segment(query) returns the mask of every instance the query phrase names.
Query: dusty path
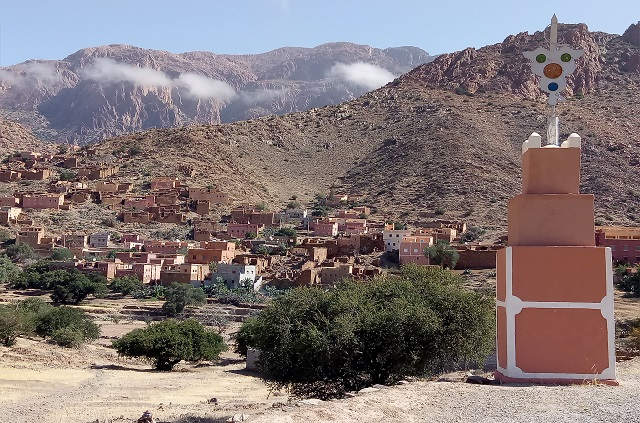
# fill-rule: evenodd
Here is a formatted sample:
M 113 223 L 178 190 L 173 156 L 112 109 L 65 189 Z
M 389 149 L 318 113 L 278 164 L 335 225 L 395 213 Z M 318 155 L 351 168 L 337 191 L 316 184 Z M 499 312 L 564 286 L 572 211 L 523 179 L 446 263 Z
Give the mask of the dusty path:
M 383 422 L 474 422 L 499 423 L 526 422 L 537 423 L 578 422 L 582 423 L 619 422 L 640 422 L 640 357 L 628 362 L 620 363 L 619 370 L 621 385 L 617 387 L 588 385 L 574 386 L 485 386 L 462 383 L 440 382 L 418 382 L 382 389 L 376 392 L 361 394 L 353 398 L 297 407 L 284 407 L 253 416 L 249 421 L 253 423 L 292 422 L 360 422 L 364 423 Z

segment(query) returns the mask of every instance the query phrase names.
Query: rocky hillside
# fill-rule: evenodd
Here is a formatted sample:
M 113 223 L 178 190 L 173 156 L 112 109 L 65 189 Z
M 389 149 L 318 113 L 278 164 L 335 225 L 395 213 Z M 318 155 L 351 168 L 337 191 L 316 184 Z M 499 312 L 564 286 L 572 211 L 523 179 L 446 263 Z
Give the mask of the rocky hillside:
M 401 74 L 432 59 L 425 51 L 414 47 L 380 49 L 348 43 L 331 43 L 312 48 L 283 48 L 262 54 L 250 55 L 219 55 L 208 52 L 193 52 L 177 54 L 122 45 L 112 45 L 83 49 L 59 61 L 30 61 L 0 70 L 0 116 L 21 122 L 45 139 L 80 143 L 151 128 L 164 128 L 196 124 L 213 124 L 236 121 L 271 114 L 282 114 L 352 100 L 365 92 L 382 86 Z
M 176 174 L 179 163 L 188 162 L 198 170 L 194 179 L 204 185 L 216 185 L 239 199 L 283 204 L 292 194 L 306 199 L 333 186 L 342 191 L 363 196 L 363 201 L 378 207 L 378 214 L 410 221 L 426 214 L 459 217 L 490 227 L 502 228 L 506 221 L 506 200 L 520 190 L 520 144 L 532 131 L 545 132 L 547 116 L 546 104 L 536 93 L 533 76 L 527 69 L 521 52 L 543 42 L 543 33 L 510 35 L 502 44 L 446 55 L 416 69 L 387 86 L 340 105 L 228 124 L 150 131 L 104 141 L 97 146 L 103 153 L 120 154 L 127 171 L 125 178 Z M 559 38 L 589 52 L 579 63 L 577 72 L 569 86 L 574 95 L 560 106 L 562 137 L 576 131 L 583 136 L 583 191 L 596 193 L 597 218 L 603 222 L 639 223 L 640 191 L 640 69 L 636 66 L 640 52 L 639 25 L 632 26 L 623 36 L 588 32 L 586 25 L 561 25 Z M 143 153 L 128 157 L 130 147 Z
M 43 152 L 52 150 L 52 146 L 48 143 L 44 142 L 37 138 L 27 129 L 16 122 L 0 119 L 0 159 L 2 159 L 8 155 L 18 151 L 36 151 Z

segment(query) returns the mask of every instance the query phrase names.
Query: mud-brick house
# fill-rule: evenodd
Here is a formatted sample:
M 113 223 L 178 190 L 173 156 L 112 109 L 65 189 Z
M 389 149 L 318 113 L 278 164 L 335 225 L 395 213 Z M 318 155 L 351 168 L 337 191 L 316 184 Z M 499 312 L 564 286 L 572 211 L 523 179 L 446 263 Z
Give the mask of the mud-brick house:
M 183 264 L 172 264 L 163 266 L 160 276 L 160 280 L 163 285 L 168 285 L 175 282 L 182 283 L 202 284 L 210 273 L 209 265 L 190 263 L 185 263 Z
M 248 233 L 258 234 L 264 229 L 264 225 L 255 224 L 247 223 L 229 223 L 227 226 L 227 234 L 234 238 L 245 238 Z
M 67 248 L 74 249 L 84 249 L 88 248 L 89 244 L 88 240 L 88 236 L 81 234 L 63 234 L 61 240 L 63 246 Z
M 459 254 L 459 258 L 455 268 L 458 269 L 492 269 L 496 267 L 496 254 L 498 249 L 502 248 L 501 246 L 485 245 L 463 245 L 465 246 L 455 247 Z
M 44 228 L 40 227 L 26 227 L 21 229 L 18 233 L 16 237 L 16 244 L 25 244 L 30 246 L 33 248 L 37 248 L 41 244 L 45 234 L 44 232 Z
M 235 256 L 235 243 L 228 243 L 224 242 L 223 245 L 216 245 L 216 243 L 210 243 L 214 245 L 206 245 L 201 248 L 195 248 L 189 249 L 186 255 L 185 260 L 186 263 L 204 264 L 209 264 L 213 262 L 218 263 L 230 263 Z
M 12 182 L 20 180 L 22 178 L 22 174 L 20 171 L 16 171 L 9 169 L 0 169 L 0 182 Z
M 177 254 L 182 250 L 186 251 L 188 248 L 192 247 L 189 242 L 185 241 L 167 241 L 149 240 L 145 240 L 144 243 L 144 250 L 146 251 L 163 254 Z
M 309 245 L 303 245 L 291 248 L 290 252 L 294 255 L 306 257 L 308 260 L 313 261 L 319 264 L 323 262 L 327 259 L 327 248 Z
M 52 175 L 52 171 L 47 168 L 41 168 L 37 169 L 26 169 L 21 172 L 22 179 L 31 180 L 44 180 L 49 179 Z
M 116 259 L 123 263 L 151 263 L 153 259 L 157 258 L 156 253 L 146 252 L 116 252 Z
M 152 217 L 151 213 L 144 211 L 125 211 L 121 213 L 121 218 L 124 223 L 134 223 L 147 224 L 152 221 Z
M 0 224 L 4 225 L 8 225 L 14 223 L 16 223 L 23 209 L 16 207 L 0 207 Z
M 404 236 L 400 242 L 398 250 L 399 252 L 399 263 L 402 265 L 412 263 L 420 265 L 430 265 L 429 259 L 425 254 L 425 249 L 433 245 L 434 243 L 434 236 L 428 235 L 412 235 L 412 236 Z
M 319 269 L 320 283 L 323 285 L 334 285 L 340 282 L 344 279 L 351 277 L 353 270 L 353 264 L 334 263 L 336 262 L 321 266 Z
M 123 207 L 127 209 L 140 210 L 144 210 L 149 207 L 154 207 L 156 204 L 156 200 L 154 195 L 148 195 L 148 196 L 128 198 L 124 198 Z
M 0 196 L 0 207 L 15 207 L 19 205 L 19 200 L 17 197 L 13 196 Z
M 315 236 L 330 237 L 334 237 L 338 235 L 338 222 L 333 222 L 327 219 L 319 220 L 321 219 L 317 219 L 310 223 L 310 228 Z
M 128 277 L 126 276 L 136 277 L 144 283 L 151 283 L 149 282 L 160 280 L 161 274 L 161 265 L 148 263 L 121 263 L 123 264 L 116 263 L 116 277 Z
M 58 193 L 35 193 L 31 194 L 22 194 L 22 207 L 25 209 L 59 209 L 63 206 L 64 202 L 64 194 Z
M 155 194 L 155 202 L 157 206 L 161 206 L 165 207 L 177 205 L 179 202 L 179 197 L 177 192 L 171 191 L 160 191 Z
M 80 158 L 77 156 L 72 156 L 68 157 L 65 157 L 60 166 L 68 169 L 76 168 L 80 166 Z
M 161 209 L 154 213 L 152 219 L 157 222 L 162 223 L 167 223 L 182 224 L 187 222 L 187 216 L 179 211 L 169 210 L 164 210 L 163 208 L 159 208 Z
M 157 177 L 159 178 L 154 178 L 151 182 L 151 190 L 155 191 L 168 190 L 172 190 L 178 187 L 180 182 L 175 178 L 161 177 Z
M 200 215 L 208 215 L 211 209 L 211 205 L 209 201 L 210 200 L 197 200 L 195 203 L 195 212 Z
M 217 189 L 211 188 L 189 187 L 188 192 L 190 200 L 195 201 L 205 200 L 210 202 L 210 204 L 229 204 L 230 200 L 229 196 L 225 193 L 221 192 Z

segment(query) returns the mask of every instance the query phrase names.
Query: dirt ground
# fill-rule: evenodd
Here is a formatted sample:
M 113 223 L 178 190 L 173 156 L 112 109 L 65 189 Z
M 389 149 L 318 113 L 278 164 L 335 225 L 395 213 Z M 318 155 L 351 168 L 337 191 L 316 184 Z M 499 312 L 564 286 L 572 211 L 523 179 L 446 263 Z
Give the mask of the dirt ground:
M 19 339 L 13 348 L 0 347 L 0 421 L 13 423 L 26 422 L 78 422 L 113 421 L 135 421 L 146 409 L 167 421 L 178 421 L 184 415 L 191 414 L 203 417 L 220 418 L 231 416 L 248 408 L 254 410 L 269 408 L 275 401 L 287 401 L 287 397 L 277 393 L 270 393 L 268 388 L 258 377 L 244 370 L 245 362 L 233 352 L 223 353 L 220 362 L 195 365 L 181 363 L 171 372 L 153 371 L 148 363 L 119 357 L 109 346 L 112 339 L 146 323 L 137 321 L 129 321 L 116 323 L 101 321 L 102 334 L 100 339 L 77 350 L 58 347 L 37 339 Z M 213 398 L 217 398 L 217 404 L 209 402 Z
M 591 385 L 564 387 L 471 385 L 459 382 L 416 381 L 341 400 L 299 405 L 284 392 L 272 392 L 255 374 L 245 371 L 245 361 L 231 351 L 224 352 L 218 363 L 179 364 L 173 372 L 153 372 L 149 363 L 120 357 L 110 348 L 111 340 L 147 323 L 121 314 L 124 307 L 159 307 L 161 303 L 124 299 L 101 299 L 88 301 L 82 308 L 92 314 L 101 328 L 101 338 L 76 350 L 55 346 L 37 338 L 20 338 L 12 348 L 0 347 L 0 423 L 133 422 L 146 410 L 150 410 L 158 421 L 176 423 L 212 423 L 226 420 L 235 415 L 244 414 L 249 422 L 355 422 L 472 421 L 491 422 L 578 421 L 582 422 L 611 421 L 640 422 L 640 357 L 618 364 L 620 387 L 595 386 Z M 616 317 L 621 320 L 640 317 L 640 301 L 616 295 Z M 469 277 L 468 285 L 476 289 L 491 290 L 491 278 L 479 271 Z M 0 302 L 25 298 L 21 293 L 1 291 Z M 223 335 L 228 339 L 239 326 L 238 322 L 228 321 Z

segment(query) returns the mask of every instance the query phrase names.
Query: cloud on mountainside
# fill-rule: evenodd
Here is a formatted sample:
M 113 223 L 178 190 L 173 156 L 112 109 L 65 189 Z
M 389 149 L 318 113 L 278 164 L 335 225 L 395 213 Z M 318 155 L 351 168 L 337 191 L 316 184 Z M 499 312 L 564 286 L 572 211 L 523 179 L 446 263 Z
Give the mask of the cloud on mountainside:
M 330 70 L 327 76 L 370 90 L 377 89 L 392 81 L 395 77 L 391 72 L 379 66 L 363 62 L 350 63 L 352 64 L 336 63 Z
M 173 80 L 164 72 L 147 67 L 141 67 L 129 64 L 117 62 L 109 58 L 98 58 L 93 63 L 82 70 L 81 74 L 83 78 L 103 83 L 128 82 L 142 86 L 176 87 L 184 89 L 193 97 L 205 99 L 212 98 L 223 101 L 228 101 L 236 96 L 236 92 L 230 85 L 223 81 L 192 73 L 183 73 Z
M 249 90 L 243 91 L 239 93 L 239 101 L 240 101 L 247 105 L 251 105 L 262 104 L 270 102 L 278 98 L 285 96 L 290 90 L 282 87 L 281 89 L 263 89 Z
M 29 62 L 13 66 L 11 70 L 4 69 L 0 69 L 0 81 L 8 82 L 10 84 L 15 87 L 21 88 L 29 84 L 33 84 L 34 81 L 39 81 L 47 83 L 53 83 L 61 80 L 61 77 L 54 63 L 44 62 Z

